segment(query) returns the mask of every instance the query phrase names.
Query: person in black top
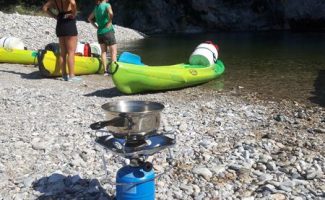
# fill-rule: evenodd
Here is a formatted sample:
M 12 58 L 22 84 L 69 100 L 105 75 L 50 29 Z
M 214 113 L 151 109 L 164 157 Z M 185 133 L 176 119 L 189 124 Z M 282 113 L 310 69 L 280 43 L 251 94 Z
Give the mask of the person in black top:
M 75 76 L 74 69 L 75 59 L 74 57 L 77 45 L 77 40 L 78 33 L 76 24 L 76 20 L 77 8 L 75 0 L 48 0 L 43 7 L 43 11 L 49 15 L 57 20 L 56 30 L 56 34 L 59 39 L 60 51 L 60 65 L 62 72 L 63 79 L 67 81 L 71 81 L 82 80 Z M 51 9 L 55 9 L 59 12 L 56 14 Z M 68 64 L 68 74 L 66 68 L 66 64 Z

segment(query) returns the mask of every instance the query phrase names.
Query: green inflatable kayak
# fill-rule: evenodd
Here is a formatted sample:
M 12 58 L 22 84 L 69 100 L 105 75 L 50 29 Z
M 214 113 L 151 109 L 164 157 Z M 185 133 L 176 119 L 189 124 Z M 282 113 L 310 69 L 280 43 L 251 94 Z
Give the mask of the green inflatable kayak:
M 181 88 L 192 86 L 204 83 L 217 78 L 224 72 L 225 68 L 223 62 L 218 59 L 216 63 L 208 67 L 200 65 L 179 64 L 167 66 L 150 66 L 144 65 L 140 63 L 136 64 L 121 62 L 120 61 L 115 64 L 112 64 L 110 70 L 112 74 L 112 78 L 115 85 L 120 92 L 127 94 L 131 94 L 144 92 L 151 91 L 160 91 Z

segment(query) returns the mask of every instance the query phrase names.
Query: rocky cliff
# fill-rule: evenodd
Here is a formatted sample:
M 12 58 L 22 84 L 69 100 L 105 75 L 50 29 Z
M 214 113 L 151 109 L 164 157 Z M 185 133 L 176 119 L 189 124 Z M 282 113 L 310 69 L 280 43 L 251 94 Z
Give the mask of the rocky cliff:
M 225 0 L 145 0 L 139 1 L 117 0 L 110 0 L 115 13 L 115 23 L 124 26 L 130 27 L 146 33 L 173 32 L 188 32 L 213 31 L 224 30 L 228 31 L 245 30 L 286 30 L 290 29 L 295 30 L 324 30 L 325 20 L 325 1 L 321 0 Z

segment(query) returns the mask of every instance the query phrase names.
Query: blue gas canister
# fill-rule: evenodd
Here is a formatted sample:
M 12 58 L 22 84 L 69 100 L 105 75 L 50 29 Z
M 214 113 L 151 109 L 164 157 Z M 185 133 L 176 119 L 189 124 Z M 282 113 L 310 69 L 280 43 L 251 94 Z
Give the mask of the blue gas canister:
M 155 200 L 155 175 L 154 171 L 152 167 L 136 166 L 137 167 L 127 165 L 118 170 L 116 178 L 116 184 L 117 182 L 116 191 L 116 200 Z

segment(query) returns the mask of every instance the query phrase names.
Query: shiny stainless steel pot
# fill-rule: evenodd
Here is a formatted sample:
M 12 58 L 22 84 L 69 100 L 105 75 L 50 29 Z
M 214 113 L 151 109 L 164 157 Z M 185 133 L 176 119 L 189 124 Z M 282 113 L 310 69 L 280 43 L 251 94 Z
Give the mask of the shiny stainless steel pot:
M 105 112 L 107 121 L 96 122 L 89 127 L 95 130 L 100 129 L 106 127 L 109 132 L 115 137 L 120 138 L 124 138 L 132 136 L 144 136 L 149 135 L 156 132 L 159 127 L 160 123 L 160 112 L 164 109 L 164 105 L 156 102 L 142 101 L 120 101 L 116 102 L 112 102 L 102 105 L 102 108 Z

